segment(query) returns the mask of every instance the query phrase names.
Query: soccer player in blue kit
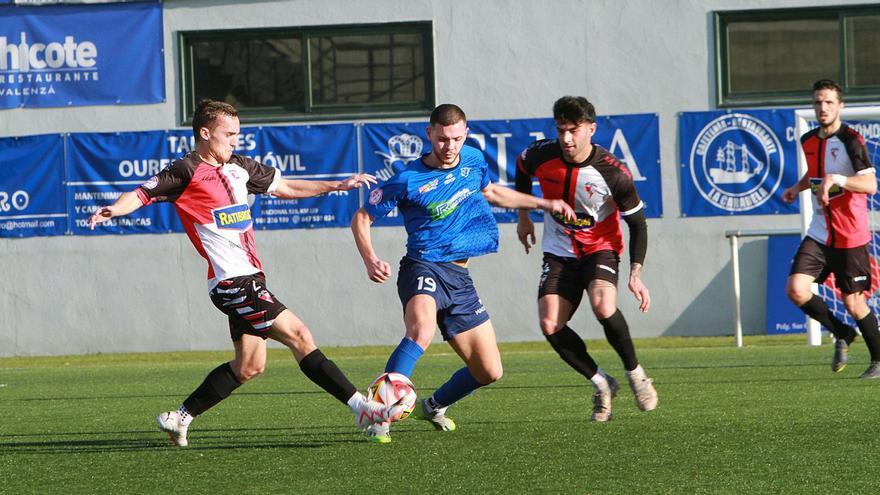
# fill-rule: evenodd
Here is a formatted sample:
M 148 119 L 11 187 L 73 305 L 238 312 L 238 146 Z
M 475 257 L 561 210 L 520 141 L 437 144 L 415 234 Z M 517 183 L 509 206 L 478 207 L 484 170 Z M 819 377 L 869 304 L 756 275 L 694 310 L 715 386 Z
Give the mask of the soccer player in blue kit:
M 455 430 L 455 423 L 445 414 L 448 407 L 477 389 L 500 379 L 502 372 L 501 360 L 490 318 L 479 298 L 467 268 L 469 258 L 495 252 L 498 248 L 498 229 L 489 204 L 509 208 L 538 208 L 574 220 L 572 208 L 562 200 L 549 200 L 528 195 L 491 183 L 487 164 L 481 151 L 464 145 L 468 131 L 465 113 L 457 105 L 441 104 L 433 110 L 426 132 L 432 146 L 430 153 L 411 163 L 370 194 L 369 202 L 355 214 L 351 225 L 357 246 L 371 280 L 378 283 L 386 282 L 391 276 L 391 265 L 377 256 L 372 245 L 370 227 L 375 218 L 384 216 L 397 207 L 404 218 L 408 237 L 406 254 L 400 262 L 397 285 L 399 297 L 404 308 L 405 336 L 389 357 L 384 371 L 411 375 L 416 363 L 430 344 L 438 325 L 444 338 L 467 365 L 458 370 L 428 398 L 423 400 L 416 415 L 431 422 L 438 431 Z M 367 433 L 369 440 L 379 443 L 391 442 L 389 422 L 369 426 Z

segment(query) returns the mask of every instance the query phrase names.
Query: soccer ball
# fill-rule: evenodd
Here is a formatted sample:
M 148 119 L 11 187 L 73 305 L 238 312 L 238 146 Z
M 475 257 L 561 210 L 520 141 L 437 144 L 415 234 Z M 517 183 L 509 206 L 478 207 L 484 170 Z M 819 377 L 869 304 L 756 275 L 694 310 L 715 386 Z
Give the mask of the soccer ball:
M 410 379 L 404 375 L 399 373 L 384 373 L 374 380 L 368 388 L 368 399 L 388 406 L 399 405 L 403 405 L 404 409 L 402 414 L 398 421 L 401 421 L 410 415 L 414 409 L 417 399 L 417 393 Z

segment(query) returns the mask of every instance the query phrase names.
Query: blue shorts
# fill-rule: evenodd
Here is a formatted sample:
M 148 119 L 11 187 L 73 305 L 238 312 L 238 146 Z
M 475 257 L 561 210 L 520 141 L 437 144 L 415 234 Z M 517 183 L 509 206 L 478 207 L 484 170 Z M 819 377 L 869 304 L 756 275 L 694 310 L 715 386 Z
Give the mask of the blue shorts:
M 466 268 L 447 262 L 429 262 L 406 256 L 401 260 L 397 283 L 398 292 L 404 311 L 409 300 L 415 295 L 426 294 L 434 298 L 437 308 L 437 322 L 444 340 L 448 341 L 456 335 L 476 327 L 490 319 L 486 310 L 480 300 L 468 271 Z

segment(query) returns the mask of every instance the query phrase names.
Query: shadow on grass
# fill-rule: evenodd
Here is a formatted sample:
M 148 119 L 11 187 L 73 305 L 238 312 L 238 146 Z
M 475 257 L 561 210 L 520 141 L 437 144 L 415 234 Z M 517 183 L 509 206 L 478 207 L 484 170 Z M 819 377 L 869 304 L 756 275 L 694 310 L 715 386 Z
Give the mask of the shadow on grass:
M 117 432 L 67 432 L 47 434 L 26 434 L 0 435 L 0 456 L 26 454 L 62 455 L 80 453 L 135 452 L 157 450 L 177 450 L 164 437 L 164 433 L 142 430 Z M 181 451 L 212 451 L 278 449 L 313 449 L 341 445 L 364 443 L 363 439 L 354 431 L 326 431 L 328 427 L 274 428 L 209 429 L 199 430 L 197 434 L 190 438 L 191 445 Z M 45 438 L 50 436 L 55 438 L 48 440 L 18 441 L 3 441 L 18 438 Z M 234 439 L 236 433 L 248 433 Z M 68 439 L 60 439 L 56 437 L 77 437 Z
M 737 369 L 764 369 L 821 367 L 825 364 L 811 363 L 760 364 L 748 364 L 698 365 L 665 366 L 661 365 L 652 366 L 651 370 L 697 370 L 716 369 L 720 370 Z M 19 401 L 24 402 L 55 401 L 81 401 L 165 398 L 172 397 L 168 394 L 159 395 L 151 394 L 146 395 L 81 396 L 55 397 L 32 397 L 12 398 L 4 399 L 9 402 Z M 323 396 L 327 393 L 319 389 L 311 391 L 284 391 L 280 392 L 266 391 L 236 391 L 235 397 L 250 396 Z M 488 389 L 544 389 L 549 386 L 556 388 L 580 387 L 584 384 L 545 384 L 509 386 L 502 383 L 492 384 Z M 423 384 L 418 387 L 420 393 L 435 390 L 441 384 Z M 808 381 L 808 379 L 800 379 L 778 378 L 774 377 L 766 381 Z M 723 377 L 718 381 L 737 382 L 727 377 Z M 762 380 L 749 379 L 741 381 L 753 382 Z M 675 383 L 665 379 L 662 383 Z
M 35 402 L 42 401 L 75 400 L 113 400 L 144 399 L 159 398 L 166 399 L 175 395 L 173 394 L 143 394 L 139 395 L 86 396 L 34 397 L 25 397 L 4 399 L 10 402 L 15 401 Z M 271 396 L 275 395 L 284 396 L 321 396 L 326 395 L 326 391 L 318 390 L 312 391 L 288 391 L 282 392 L 236 391 L 235 396 Z M 184 395 L 189 392 L 180 392 Z

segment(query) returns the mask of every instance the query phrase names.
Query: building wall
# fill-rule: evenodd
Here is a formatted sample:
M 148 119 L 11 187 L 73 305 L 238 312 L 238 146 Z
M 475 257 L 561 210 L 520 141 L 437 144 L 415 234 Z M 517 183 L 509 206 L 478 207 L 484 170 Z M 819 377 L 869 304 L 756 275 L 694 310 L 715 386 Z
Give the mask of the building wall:
M 461 104 L 471 119 L 535 118 L 549 116 L 553 100 L 565 94 L 586 95 L 603 115 L 653 112 L 660 115 L 661 154 L 664 219 L 649 219 L 650 244 L 643 278 L 652 292 L 652 309 L 643 315 L 622 282 L 619 302 L 635 337 L 674 335 L 732 335 L 734 323 L 729 245 L 723 234 L 729 229 L 798 227 L 796 215 L 688 218 L 680 216 L 678 186 L 677 113 L 712 109 L 714 105 L 712 10 L 812 6 L 819 2 L 778 0 L 733 1 L 685 0 L 672 2 L 595 0 L 538 2 L 522 1 L 377 0 L 370 2 L 332 0 L 165 0 L 164 11 L 167 102 L 153 105 L 4 110 L 0 122 L 0 136 L 67 132 L 135 131 L 174 128 L 180 123 L 176 32 L 184 30 L 433 20 L 437 101 Z M 6 282 L 0 288 L 0 356 L 228 348 L 225 317 L 214 309 L 205 291 L 205 266 L 183 234 L 157 235 L 0 239 L 0 261 Z M 393 281 L 380 286 L 369 281 L 347 228 L 257 232 L 257 242 L 273 291 L 312 328 L 320 345 L 392 344 L 402 336 L 401 311 Z M 535 299 L 541 254 L 526 255 L 516 239 L 515 224 L 501 225 L 501 252 L 472 261 L 472 274 L 501 341 L 540 340 Z M 744 241 L 741 250 L 744 331 L 761 334 L 764 323 L 766 241 Z M 373 229 L 377 252 L 394 265 L 405 250 L 402 228 Z M 570 325 L 587 338 L 602 338 L 602 331 L 585 304 Z M 860 3 L 828 0 L 821 5 Z

